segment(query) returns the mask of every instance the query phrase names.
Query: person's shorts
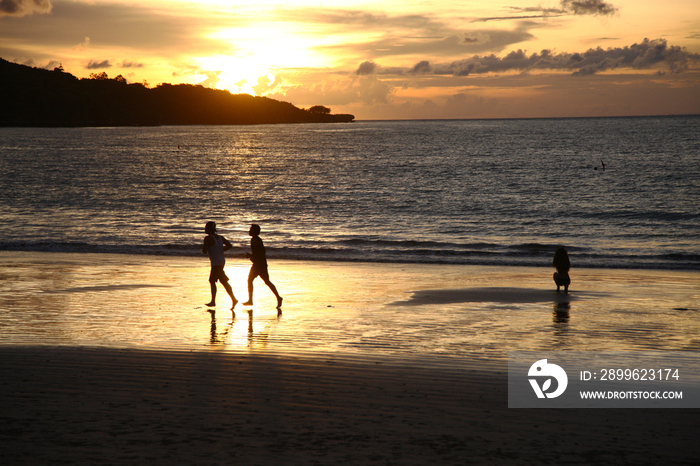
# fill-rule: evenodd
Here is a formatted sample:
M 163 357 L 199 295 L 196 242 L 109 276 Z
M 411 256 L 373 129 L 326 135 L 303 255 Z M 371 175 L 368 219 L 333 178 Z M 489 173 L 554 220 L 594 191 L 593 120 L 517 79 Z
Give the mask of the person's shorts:
M 267 264 L 252 264 L 249 275 L 249 279 L 254 279 L 259 276 L 265 281 L 269 281 L 269 276 Z
M 227 276 L 224 271 L 224 266 L 211 266 L 211 270 L 209 280 L 210 282 L 214 283 L 217 281 L 224 283 L 228 282 L 229 280 Z

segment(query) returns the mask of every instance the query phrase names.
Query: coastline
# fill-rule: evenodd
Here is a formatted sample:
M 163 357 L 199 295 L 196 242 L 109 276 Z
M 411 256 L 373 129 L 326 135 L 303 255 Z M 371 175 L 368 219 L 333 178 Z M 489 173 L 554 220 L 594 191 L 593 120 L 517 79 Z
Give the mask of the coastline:
M 550 269 L 538 268 L 306 262 L 270 260 L 271 278 L 286 299 L 281 315 L 276 314 L 274 298 L 259 280 L 256 284 L 257 303 L 253 308 L 236 307 L 233 319 L 225 293 L 213 313 L 207 311 L 209 265 L 207 259 L 2 251 L 0 255 L 1 292 L 0 391 L 0 457 L 5 465 L 60 462 L 72 464 L 273 464 L 531 464 L 690 464 L 696 459 L 695 432 L 700 423 L 694 409 L 508 409 L 507 352 L 514 350 L 651 350 L 698 351 L 698 272 L 573 270 L 571 294 L 555 293 Z M 249 263 L 232 259 L 225 266 L 237 296 L 243 292 Z

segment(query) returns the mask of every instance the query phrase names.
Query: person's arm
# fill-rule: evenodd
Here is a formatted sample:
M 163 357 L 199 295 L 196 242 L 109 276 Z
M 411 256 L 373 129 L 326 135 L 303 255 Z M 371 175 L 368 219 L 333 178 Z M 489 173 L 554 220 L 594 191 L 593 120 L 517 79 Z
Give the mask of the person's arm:
M 205 237 L 203 242 L 202 249 L 203 254 L 207 254 L 208 252 L 209 247 L 213 244 L 213 238 L 210 236 L 206 236 L 208 237 Z
M 256 237 L 251 240 L 251 248 L 252 254 L 251 260 L 254 262 L 258 262 L 263 263 L 266 259 L 266 255 L 264 246 L 262 240 L 258 237 Z
M 222 237 L 223 244 L 224 246 L 223 250 L 226 251 L 232 248 L 232 245 L 226 238 Z

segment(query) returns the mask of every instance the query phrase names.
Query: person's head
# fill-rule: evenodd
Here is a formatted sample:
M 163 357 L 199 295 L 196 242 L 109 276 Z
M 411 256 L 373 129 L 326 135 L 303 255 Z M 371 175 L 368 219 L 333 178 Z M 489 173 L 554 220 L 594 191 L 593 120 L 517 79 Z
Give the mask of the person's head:
M 205 233 L 210 234 L 214 234 L 216 231 L 216 223 L 212 221 L 210 221 L 206 223 L 205 228 Z
M 252 236 L 257 236 L 260 234 L 261 230 L 260 226 L 256 224 L 252 224 L 249 231 L 249 235 Z
M 565 265 L 569 263 L 568 253 L 564 247 L 559 247 L 555 252 L 553 260 L 553 265 L 558 266 Z

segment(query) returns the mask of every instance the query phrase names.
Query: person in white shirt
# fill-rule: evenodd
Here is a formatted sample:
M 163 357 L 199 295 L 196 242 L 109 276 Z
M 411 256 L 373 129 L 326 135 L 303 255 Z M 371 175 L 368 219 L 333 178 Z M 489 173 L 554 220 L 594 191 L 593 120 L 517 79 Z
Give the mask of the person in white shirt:
M 229 283 L 229 280 L 224 271 L 225 259 L 224 252 L 232 247 L 231 243 L 222 236 L 216 234 L 216 226 L 215 222 L 211 221 L 205 225 L 205 232 L 207 235 L 204 239 L 202 249 L 203 254 L 208 254 L 211 262 L 211 270 L 209 279 L 211 290 L 211 301 L 205 305 L 213 308 L 216 304 L 216 297 L 217 291 L 216 282 L 219 281 L 225 289 L 232 301 L 232 305 L 231 309 L 233 310 L 238 302 Z

